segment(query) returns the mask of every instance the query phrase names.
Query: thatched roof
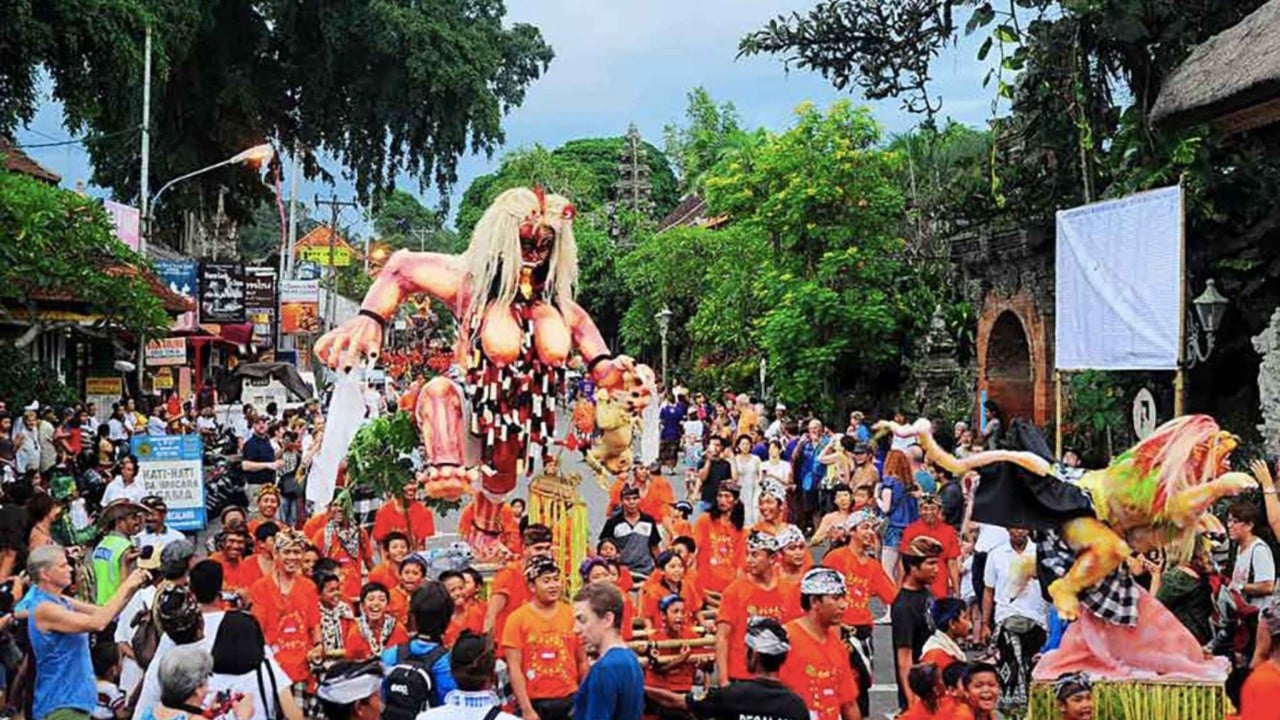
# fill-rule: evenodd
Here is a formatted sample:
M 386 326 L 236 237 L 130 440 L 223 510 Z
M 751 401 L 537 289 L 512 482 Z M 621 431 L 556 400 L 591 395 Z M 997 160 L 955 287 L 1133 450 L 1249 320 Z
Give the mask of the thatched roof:
M 1239 132 L 1280 120 L 1280 0 L 1270 0 L 1240 22 L 1201 44 L 1165 81 L 1151 113 L 1153 123 L 1169 126 L 1180 126 L 1212 121 L 1227 132 Z

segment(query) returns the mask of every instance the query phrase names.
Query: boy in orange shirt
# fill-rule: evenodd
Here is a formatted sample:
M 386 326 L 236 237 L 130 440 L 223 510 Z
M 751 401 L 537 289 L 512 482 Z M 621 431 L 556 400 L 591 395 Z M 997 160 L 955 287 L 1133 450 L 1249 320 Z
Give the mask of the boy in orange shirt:
M 466 592 L 466 580 L 462 571 L 446 570 L 439 575 L 439 581 L 449 593 L 454 602 L 454 612 L 443 637 L 444 645 L 451 647 L 464 630 L 468 630 L 474 634 L 482 635 L 485 611 L 485 605 L 467 599 Z
M 524 557 L 522 561 L 513 561 L 502 568 L 494 577 L 490 590 L 484 625 L 485 632 L 490 633 L 501 642 L 504 635 L 504 625 L 509 615 L 525 603 L 529 598 L 528 585 L 524 577 L 524 567 L 534 557 L 550 557 L 552 545 L 552 532 L 546 525 L 535 523 L 527 526 L 521 537 Z
M 377 582 L 389 589 L 398 584 L 400 565 L 408 554 L 410 549 L 410 542 L 408 537 L 400 531 L 391 531 L 380 540 L 383 550 L 383 559 L 369 574 L 368 582 Z
M 410 601 L 414 592 L 421 587 L 426 579 L 428 568 L 426 561 L 416 554 L 407 557 L 401 562 L 399 580 L 396 586 L 389 588 L 388 612 L 408 631 L 414 630 L 409 625 Z
M 775 566 L 778 550 L 777 538 L 761 531 L 754 531 L 747 537 L 746 573 L 730 583 L 723 594 L 717 620 L 715 654 L 717 674 L 721 686 L 728 686 L 731 680 L 748 680 L 753 676 L 746 664 L 746 637 L 748 621 L 754 617 L 767 617 L 784 624 L 801 616 L 798 586 L 778 578 Z
M 622 567 L 616 559 L 607 559 L 597 556 L 585 558 L 579 570 L 580 575 L 584 583 L 589 584 L 605 582 L 612 584 L 617 587 Z M 622 592 L 623 604 L 621 636 L 625 640 L 631 640 L 634 636 L 635 631 L 636 607 L 630 596 L 630 593 Z
M 219 545 L 220 549 L 209 557 L 220 564 L 223 570 L 223 593 L 246 593 L 252 584 L 249 580 L 257 577 L 251 574 L 253 561 L 245 559 L 244 554 L 247 544 L 247 539 L 244 529 L 233 529 L 220 532 Z
M 800 584 L 801 606 L 805 615 L 785 625 L 791 648 L 780 674 L 780 679 L 808 705 L 814 720 L 836 720 L 861 717 L 856 704 L 859 692 L 849 661 L 847 647 L 840 638 L 839 623 L 846 609 L 847 584 L 840 573 L 827 567 L 816 567 L 806 573 Z
M 789 524 L 783 527 L 782 531 L 776 535 L 780 552 L 778 563 L 779 574 L 785 580 L 798 583 L 803 577 L 814 565 L 807 541 L 803 533 L 797 526 Z
M 370 582 L 362 587 L 360 604 L 361 614 L 350 625 L 344 640 L 347 661 L 361 661 L 381 656 L 384 650 L 409 642 L 409 637 L 403 624 L 388 612 L 390 597 L 390 590 L 380 583 Z
M 573 697 L 585 673 L 586 663 L 585 652 L 575 633 L 572 607 L 561 600 L 562 584 L 559 565 L 549 556 L 535 555 L 526 563 L 525 576 L 531 599 L 510 614 L 505 624 L 501 646 L 509 669 L 512 687 L 523 718 L 541 720 L 568 720 L 573 707 Z
M 645 672 L 645 685 L 681 694 L 688 693 L 694 685 L 696 666 L 688 660 L 692 652 L 685 646 L 675 653 L 671 650 L 655 651 Z M 689 640 L 697 637 L 688 618 L 689 614 L 684 601 L 677 594 L 671 594 L 659 601 L 661 620 L 651 639 L 656 642 L 672 640 Z
M 698 517 L 694 525 L 694 540 L 699 551 L 698 575 L 702 589 L 708 592 L 721 593 L 737 576 L 745 557 L 744 509 L 739 499 L 740 489 L 736 483 L 724 480 L 718 489 L 715 506 Z
M 958 644 L 972 632 L 965 603 L 958 598 L 934 599 L 929 611 L 932 625 L 937 630 L 924 642 L 919 663 L 933 665 L 941 672 L 954 662 L 967 662 L 967 656 Z

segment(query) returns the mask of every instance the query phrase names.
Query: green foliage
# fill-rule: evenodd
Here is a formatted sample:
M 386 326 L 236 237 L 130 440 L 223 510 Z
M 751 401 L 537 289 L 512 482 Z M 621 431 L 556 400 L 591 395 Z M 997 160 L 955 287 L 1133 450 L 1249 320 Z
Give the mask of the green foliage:
M 33 361 L 28 353 L 7 344 L 0 344 L 0 397 L 5 398 L 10 408 L 23 408 L 35 400 L 57 407 L 67 407 L 82 399 L 77 389 L 66 386 L 53 368 Z
M 619 177 L 618 167 L 625 137 L 573 139 L 555 150 L 548 150 L 540 145 L 515 150 L 505 155 L 497 172 L 477 177 L 464 193 L 459 206 L 456 224 L 460 235 L 466 239 L 494 198 L 503 191 L 515 187 L 540 185 L 549 192 L 561 194 L 571 199 L 582 215 L 599 211 L 614 195 L 614 185 Z M 678 201 L 675 177 L 665 154 L 650 144 L 644 142 L 652 186 L 652 197 L 655 203 L 654 219 L 663 217 Z
M 443 227 L 444 212 L 426 208 L 414 195 L 396 188 L 382 200 L 373 218 L 373 224 L 379 241 L 388 244 L 394 249 L 406 248 L 415 250 L 451 253 L 461 250 L 457 234 Z
M 1109 461 L 1115 442 L 1121 438 L 1113 438 L 1111 432 L 1122 432 L 1128 425 L 1125 411 L 1126 393 L 1113 374 L 1100 371 L 1085 371 L 1069 375 L 1066 408 L 1063 431 L 1065 442 L 1083 457 L 1094 461 L 1088 466 L 1101 467 Z
M 22 323 L 36 323 L 37 296 L 66 296 L 69 302 L 82 303 L 90 314 L 100 317 L 88 331 L 106 335 L 121 328 L 136 331 L 151 332 L 168 329 L 169 321 L 161 303 L 137 272 L 147 264 L 118 240 L 99 202 L 15 173 L 0 173 L 0 264 L 0 315 Z
M 679 173 L 682 192 L 694 192 L 700 190 L 706 174 L 719 160 L 733 137 L 742 133 L 739 116 L 732 102 L 716 105 L 706 89 L 700 86 L 687 92 L 686 126 L 667 125 L 664 129 L 665 152 Z
M 405 487 L 414 481 L 415 477 L 408 456 L 422 443 L 411 412 L 394 412 L 374 419 L 360 428 L 353 438 L 347 454 L 348 493 L 355 485 L 371 489 L 378 498 L 403 497 Z M 428 503 L 434 511 L 443 515 L 460 507 L 460 502 L 447 502 L 428 499 Z
M 503 0 L 459 0 L 431 3 L 378 0 L 336 3 L 301 3 L 290 0 L 212 4 L 203 0 L 59 0 L 0 2 L 0 46 L 8 49 L 0 59 L 0 133 L 31 119 L 40 102 L 36 80 L 47 69 L 70 131 L 100 136 L 87 144 L 96 169 L 92 181 L 125 199 L 137 198 L 139 173 L 136 135 L 142 88 L 144 27 L 153 27 L 154 49 L 151 185 L 217 162 L 269 137 L 284 148 L 299 147 L 307 177 L 326 176 L 318 158 L 332 158 L 352 180 L 360 200 L 367 203 L 404 171 L 445 194 L 456 179 L 457 158 L 465 152 L 492 152 L 505 141 L 500 122 L 504 114 L 523 102 L 526 88 L 545 71 L 554 54 L 534 26 L 504 23 Z M 228 213 L 242 221 L 270 192 L 244 168 L 226 168 L 177 186 L 160 211 L 172 214 L 215 196 L 218 185 L 231 186 Z

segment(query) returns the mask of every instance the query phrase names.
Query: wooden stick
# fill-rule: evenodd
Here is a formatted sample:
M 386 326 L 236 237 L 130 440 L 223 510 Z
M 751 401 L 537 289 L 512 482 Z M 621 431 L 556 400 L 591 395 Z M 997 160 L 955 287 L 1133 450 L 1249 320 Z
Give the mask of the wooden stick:
M 651 648 L 662 650 L 689 648 L 714 648 L 716 637 L 701 637 L 703 638 L 677 639 L 650 641 L 632 641 L 626 644 L 633 650 L 638 651 L 647 650 Z

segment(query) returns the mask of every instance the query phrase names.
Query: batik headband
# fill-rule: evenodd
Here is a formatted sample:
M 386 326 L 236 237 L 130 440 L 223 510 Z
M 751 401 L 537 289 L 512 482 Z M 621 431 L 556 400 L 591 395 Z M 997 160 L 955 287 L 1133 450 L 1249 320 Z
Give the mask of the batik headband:
M 874 512 L 864 508 L 851 513 L 844 523 L 845 528 L 850 531 L 855 530 L 861 525 L 865 523 L 871 523 L 878 528 L 882 521 Z
M 543 575 L 552 574 L 557 574 L 561 571 L 555 561 L 549 557 L 541 555 L 537 555 L 530 558 L 526 562 L 524 571 L 525 577 L 527 582 L 532 582 Z
M 801 595 L 834 596 L 842 596 L 846 594 L 847 588 L 843 576 L 836 570 L 824 567 L 810 569 L 803 577 L 800 584 Z
M 777 542 L 780 549 L 784 548 L 797 544 L 808 544 L 803 532 L 797 526 L 788 524 L 776 535 Z
M 780 502 L 784 502 L 786 497 L 786 490 L 783 484 L 775 480 L 767 480 L 762 485 L 760 492 L 760 497 L 771 497 Z
M 1065 673 L 1058 677 L 1054 684 L 1054 693 L 1059 701 L 1064 701 L 1075 695 L 1091 691 L 1092 682 L 1088 675 L 1083 672 Z
M 749 552 L 762 550 L 771 553 L 777 553 L 780 549 L 778 537 L 761 531 L 752 531 L 748 536 L 746 540 L 746 547 Z

